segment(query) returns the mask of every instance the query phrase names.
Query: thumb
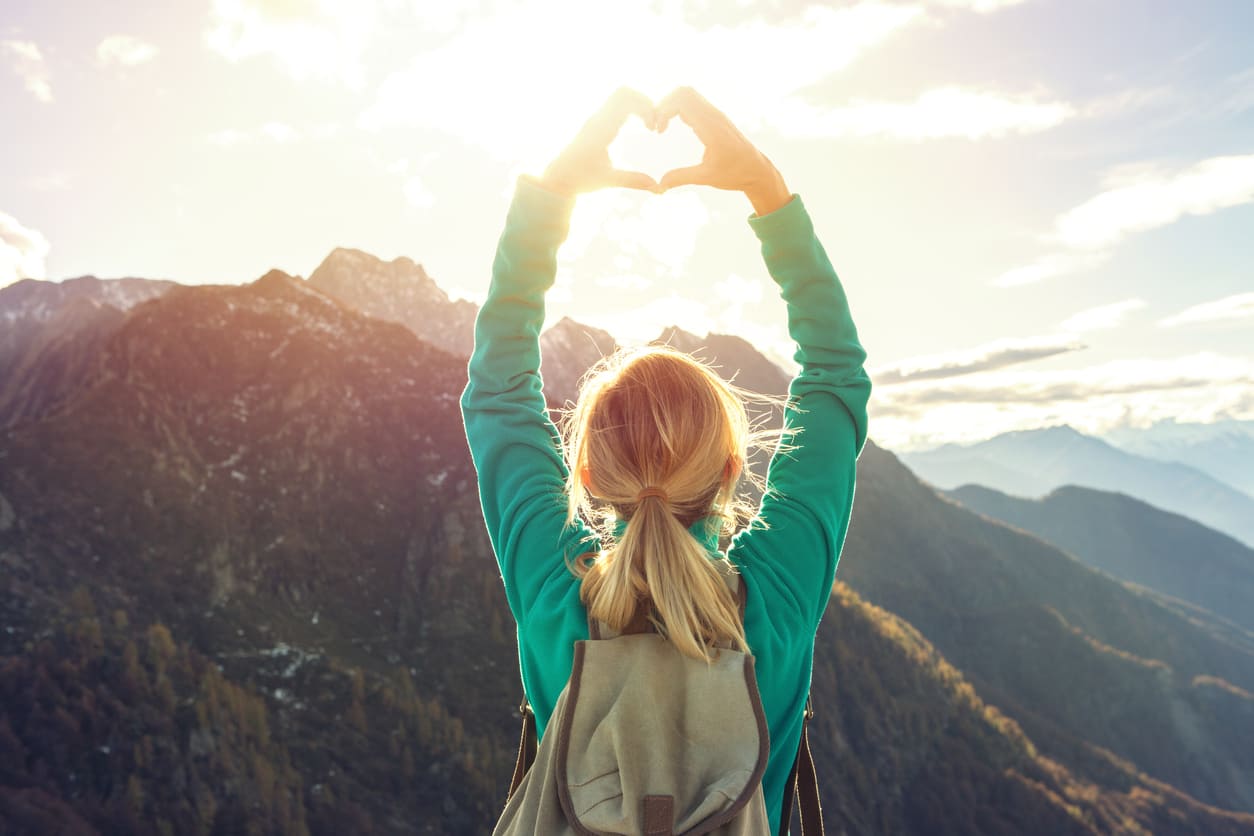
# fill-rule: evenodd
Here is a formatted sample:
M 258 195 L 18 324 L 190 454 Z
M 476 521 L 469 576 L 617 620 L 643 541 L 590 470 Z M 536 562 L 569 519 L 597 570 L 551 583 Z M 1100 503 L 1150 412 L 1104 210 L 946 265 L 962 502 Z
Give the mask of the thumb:
M 674 169 L 665 173 L 660 182 L 660 187 L 665 190 L 684 185 L 707 185 L 708 168 L 703 165 L 694 166 Z
M 650 191 L 656 191 L 658 184 L 650 175 L 640 172 L 612 169 L 606 177 L 606 185 Z

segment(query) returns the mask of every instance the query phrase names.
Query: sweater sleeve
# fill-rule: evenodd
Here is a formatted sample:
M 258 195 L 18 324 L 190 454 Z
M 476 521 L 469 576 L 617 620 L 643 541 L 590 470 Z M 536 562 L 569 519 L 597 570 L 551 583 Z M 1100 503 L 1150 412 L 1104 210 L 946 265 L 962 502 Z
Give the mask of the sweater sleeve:
M 784 414 L 784 441 L 791 449 L 777 449 L 768 468 L 767 486 L 756 522 L 736 537 L 729 553 L 737 563 L 751 565 L 762 595 L 769 601 L 773 620 L 794 625 L 812 635 L 825 611 L 852 509 L 856 462 L 867 438 L 867 404 L 872 384 L 862 365 L 865 359 L 842 287 L 799 195 L 794 194 L 788 204 L 763 216 L 749 215 L 748 222 L 759 240 L 766 267 L 779 287 L 787 308 L 789 333 L 795 342 L 799 372 L 791 382 Z
M 464 427 L 478 478 L 483 515 L 503 579 L 507 600 L 516 621 L 521 624 L 549 579 L 568 570 L 563 559 L 596 548 L 592 532 L 580 521 L 567 528 L 565 482 L 568 472 L 561 451 L 559 433 L 547 414 L 540 373 L 539 335 L 545 318 L 544 296 L 556 276 L 556 251 L 566 238 L 575 199 L 544 189 L 532 176 L 522 174 L 518 181 L 493 263 L 490 288 L 475 323 L 475 345 L 468 367 L 468 382 L 461 399 Z

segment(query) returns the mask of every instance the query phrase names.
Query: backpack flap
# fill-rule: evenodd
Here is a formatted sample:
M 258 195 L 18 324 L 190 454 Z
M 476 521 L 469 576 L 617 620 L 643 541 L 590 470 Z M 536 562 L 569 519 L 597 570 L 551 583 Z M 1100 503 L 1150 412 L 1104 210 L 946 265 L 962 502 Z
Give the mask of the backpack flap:
M 705 833 L 736 816 L 759 787 L 769 753 L 768 732 L 754 677 L 753 657 L 725 648 L 711 665 L 678 654 L 661 636 L 649 633 L 576 643 L 567 709 L 557 730 L 556 776 L 560 801 L 570 823 L 594 833 Z

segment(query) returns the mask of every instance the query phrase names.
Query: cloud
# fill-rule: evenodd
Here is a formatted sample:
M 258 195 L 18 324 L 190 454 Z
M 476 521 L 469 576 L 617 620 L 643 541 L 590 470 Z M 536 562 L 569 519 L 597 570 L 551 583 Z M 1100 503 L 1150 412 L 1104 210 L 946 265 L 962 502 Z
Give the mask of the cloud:
M 1081 253 L 1059 252 L 1042 256 L 1032 263 L 1005 271 L 990 283 L 999 287 L 1010 287 L 1033 283 L 1058 276 L 1078 272 L 1096 267 L 1108 259 L 1109 253 Z
M 49 80 L 49 74 L 41 51 L 35 43 L 27 41 L 6 40 L 0 42 L 0 52 L 9 57 L 12 68 L 23 81 L 26 89 L 30 93 L 39 101 L 47 103 L 54 100 Z
M 1195 305 L 1160 321 L 1159 325 L 1165 327 L 1173 327 L 1181 325 L 1231 320 L 1254 317 L 1254 293 L 1242 293 Z
M 96 48 L 97 61 L 102 66 L 117 66 L 130 67 L 145 63 L 155 58 L 159 51 L 156 46 L 129 35 L 112 35 L 103 39 Z
M 678 191 L 661 197 L 647 193 L 618 189 L 604 189 L 581 195 L 571 219 L 568 236 L 557 256 L 559 265 L 584 275 L 597 272 L 603 262 L 583 264 L 584 260 L 609 255 L 619 270 L 654 278 L 664 277 L 685 278 L 701 230 L 710 223 L 711 215 L 704 198 L 696 191 Z M 515 178 L 509 178 L 511 190 Z
M 1121 301 L 1091 308 L 1078 312 L 1070 317 L 1060 325 L 1063 330 L 1076 333 L 1114 328 L 1118 326 L 1128 314 L 1146 306 L 1146 301 L 1136 298 Z
M 1085 346 L 1070 335 L 1047 335 L 1037 337 L 1011 338 L 994 341 L 967 350 L 915 357 L 905 361 L 871 370 L 870 375 L 877 385 L 890 385 L 925 380 L 935 380 L 979 373 L 1074 351 L 1082 350 Z
M 1022 4 L 1025 0 L 930 0 L 932 5 L 950 8 L 957 8 L 982 13 L 987 13 Z
M 1053 232 L 1043 238 L 1065 250 L 1042 256 L 1030 264 L 1007 270 L 990 283 L 996 286 L 1005 287 L 1026 284 L 1092 268 L 1109 258 L 1111 249 L 1132 235 L 1168 225 L 1187 215 L 1201 216 L 1254 201 L 1254 154 L 1208 158 L 1183 169 L 1172 171 L 1148 164 L 1121 165 L 1106 176 L 1104 191 L 1055 218 Z
M 377 12 L 375 3 L 353 0 L 213 0 L 210 25 L 204 36 L 208 47 L 232 62 L 259 56 L 270 56 L 281 70 L 297 81 L 315 80 L 338 83 L 355 90 L 361 89 L 365 83 L 364 54 L 375 27 Z
M 1209 158 L 1177 172 L 1147 171 L 1109 183 L 1107 189 L 1079 206 L 1061 215 L 1055 222 L 1056 237 L 1059 242 L 1075 249 L 1090 250 L 1113 246 L 1132 234 L 1168 225 L 1187 215 L 1206 215 L 1227 208 L 1254 201 L 1254 155 Z
M 877 441 L 895 449 L 932 446 L 951 441 L 974 441 L 1007 431 L 1064 423 L 1093 434 L 1128 424 L 1143 425 L 1168 418 L 1205 423 L 1219 418 L 1254 419 L 1254 360 L 1203 352 L 1174 358 L 1119 360 L 1079 369 L 1039 370 L 998 370 L 961 380 L 923 381 L 878 389 L 871 398 L 872 426 Z
M 734 26 L 696 27 L 679 16 L 633 3 L 606 5 L 563 0 L 541 4 L 508 4 L 491 18 L 477 19 L 438 47 L 420 52 L 405 70 L 388 75 L 359 123 L 372 131 L 399 124 L 437 129 L 482 148 L 502 161 L 522 159 L 540 166 L 574 134 L 609 91 L 625 83 L 657 98 L 670 91 L 678 78 L 700 90 L 744 130 L 773 129 L 775 105 L 781 98 L 841 69 L 912 22 L 924 19 L 921 6 L 865 2 L 845 8 L 808 7 L 802 14 L 780 23 L 752 20 Z M 587 37 L 590 32 L 613 32 L 615 37 Z M 433 83 L 433 79 L 454 79 L 456 84 Z
M 596 277 L 593 282 L 600 287 L 616 290 L 638 291 L 646 289 L 654 284 L 653 280 L 634 274 L 610 274 Z
M 212 144 L 224 147 L 231 147 L 260 142 L 283 144 L 309 139 L 326 139 L 336 136 L 339 132 L 339 126 L 333 123 L 325 123 L 309 128 L 298 128 L 287 123 L 272 120 L 254 129 L 246 130 L 231 128 L 220 130 L 210 134 L 206 139 Z
M 69 189 L 74 179 L 72 174 L 64 170 L 54 170 L 45 174 L 32 175 L 26 179 L 26 185 L 34 191 L 43 192 L 65 191 Z
M 403 189 L 406 201 L 409 205 L 419 209 L 428 209 L 435 205 L 435 197 L 425 183 L 422 177 L 414 175 L 406 178 Z
M 881 137 L 905 141 L 920 141 L 947 138 L 983 139 L 1038 132 L 1055 127 L 1076 114 L 1076 109 L 1067 102 L 1042 100 L 1038 95 L 1008 95 L 992 91 L 949 86 L 924 92 L 912 102 L 895 102 L 856 100 L 844 107 L 822 109 L 794 100 L 781 101 L 771 121 L 790 135 L 818 137 Z
M 0 287 L 24 278 L 42 279 L 45 275 L 45 260 L 50 248 L 48 241 L 39 231 L 26 227 L 10 215 L 0 212 Z

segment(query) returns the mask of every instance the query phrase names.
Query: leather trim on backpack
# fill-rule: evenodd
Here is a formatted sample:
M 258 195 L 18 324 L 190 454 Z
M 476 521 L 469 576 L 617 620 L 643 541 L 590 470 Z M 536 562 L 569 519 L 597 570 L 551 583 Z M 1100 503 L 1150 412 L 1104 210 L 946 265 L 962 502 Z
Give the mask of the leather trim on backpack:
M 579 690 L 584 659 L 585 644 L 577 642 L 574 646 L 574 655 L 566 700 L 568 708 L 564 713 L 558 733 L 558 748 L 555 767 L 556 767 L 559 802 L 572 829 L 581 836 L 597 836 L 582 826 L 575 813 L 568 784 L 567 767 L 570 739 L 570 732 L 574 714 L 573 707 L 576 703 Z

